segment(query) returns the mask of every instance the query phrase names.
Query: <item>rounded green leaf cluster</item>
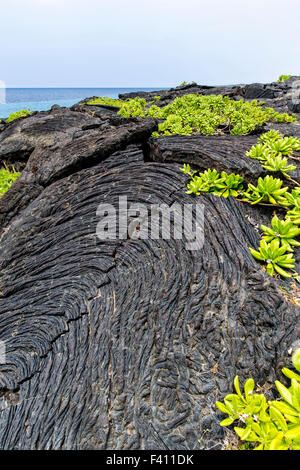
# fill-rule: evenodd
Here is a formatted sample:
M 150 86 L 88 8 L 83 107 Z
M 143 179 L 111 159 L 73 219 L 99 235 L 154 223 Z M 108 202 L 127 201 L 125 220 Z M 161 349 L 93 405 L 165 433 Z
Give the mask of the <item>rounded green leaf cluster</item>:
M 236 422 L 238 426 L 233 427 L 240 440 L 250 443 L 255 450 L 300 450 L 300 375 L 286 368 L 282 369 L 283 374 L 291 380 L 291 385 L 288 389 L 280 381 L 276 380 L 275 384 L 280 396 L 280 400 L 267 401 L 266 397 L 261 393 L 254 393 L 254 383 L 253 379 L 248 379 L 244 386 L 244 395 L 240 389 L 238 376 L 235 377 L 234 384 L 236 394 L 230 394 L 225 397 L 223 402 L 217 401 L 216 406 L 223 413 L 229 416 L 219 423 L 222 426 L 228 426 Z M 300 349 L 297 349 L 293 356 L 292 361 L 296 370 L 300 373 Z
M 272 172 L 281 172 L 285 177 L 289 178 L 288 172 L 295 170 L 296 166 L 289 163 L 288 158 L 292 158 L 299 159 L 292 156 L 294 152 L 298 152 L 300 149 L 300 139 L 295 137 L 284 137 L 277 131 L 269 131 L 261 136 L 258 140 L 258 144 L 252 147 L 245 155 L 251 158 L 259 160 L 265 170 Z
M 286 277 L 291 277 L 291 274 L 284 269 L 293 269 L 295 260 L 292 256 L 292 253 L 285 253 L 289 251 L 286 246 L 287 245 L 280 246 L 280 242 L 276 237 L 268 245 L 265 240 L 261 240 L 260 244 L 259 251 L 249 248 L 251 253 L 254 258 L 267 264 L 267 271 L 272 277 L 276 270 L 281 276 Z
M 183 165 L 185 166 L 180 170 L 191 177 L 191 181 L 187 185 L 187 194 L 193 194 L 199 195 L 201 191 L 211 193 L 217 196 L 221 196 L 227 198 L 228 196 L 232 196 L 236 197 L 243 192 L 243 183 L 244 179 L 239 175 L 233 174 L 228 174 L 223 171 L 219 174 L 216 170 L 209 169 L 202 173 L 196 176 L 196 172 L 191 173 L 189 165 Z
M 276 215 L 272 218 L 271 227 L 261 226 L 263 233 L 261 242 L 257 251 L 249 247 L 251 253 L 255 259 L 266 265 L 266 270 L 271 276 L 275 274 L 290 278 L 291 276 L 300 283 L 300 277 L 293 267 L 295 261 L 293 257 L 294 247 L 300 247 L 300 242 L 296 239 L 300 234 L 300 230 L 298 226 L 300 222 L 300 187 L 298 182 L 293 180 L 286 172 L 297 168 L 289 164 L 287 158 L 292 158 L 296 160 L 300 158 L 297 153 L 300 149 L 300 139 L 293 137 L 284 137 L 277 131 L 272 130 L 261 135 L 257 144 L 248 151 L 246 155 L 261 162 L 264 168 L 269 171 L 280 171 L 285 177 L 297 185 L 289 192 L 289 188 L 283 185 L 283 180 L 270 175 L 258 178 L 257 185 L 249 184 L 246 190 L 243 185 L 243 178 L 239 175 L 234 174 L 228 175 L 223 171 L 220 176 L 216 169 L 209 169 L 197 175 L 197 171 L 191 171 L 190 165 L 184 165 L 181 171 L 191 178 L 187 185 L 187 194 L 194 194 L 199 195 L 202 191 L 225 197 L 231 196 L 252 204 L 258 204 L 271 205 L 285 209 L 287 212 L 284 220 L 280 220 Z
M 6 120 L 7 123 L 11 122 L 21 117 L 24 117 L 31 114 L 29 107 L 27 110 L 20 110 L 14 113 L 11 113 L 7 119 Z
M 290 78 L 291 78 L 291 75 L 280 75 L 278 79 L 279 84 L 280 82 L 284 82 Z
M 124 102 L 123 100 L 115 99 L 107 97 L 100 97 L 89 100 L 86 104 L 89 105 L 95 105 L 102 106 L 100 105 L 109 106 L 120 107 L 122 106 Z
M 1 169 L 0 170 L 0 198 L 2 197 L 4 193 L 8 190 L 17 178 L 19 177 L 20 173 L 15 171 L 16 170 L 9 170 L 5 165 L 5 168 Z

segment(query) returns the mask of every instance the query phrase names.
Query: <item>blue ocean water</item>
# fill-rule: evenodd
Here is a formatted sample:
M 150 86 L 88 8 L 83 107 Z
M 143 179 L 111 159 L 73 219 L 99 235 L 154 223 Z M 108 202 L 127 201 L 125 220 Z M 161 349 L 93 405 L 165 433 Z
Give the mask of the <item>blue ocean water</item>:
M 113 98 L 117 98 L 119 93 L 123 93 L 135 91 L 151 91 L 160 90 L 164 88 L 7 88 L 5 104 L 0 104 L 0 118 L 5 119 L 11 114 L 19 110 L 30 108 L 30 111 L 38 111 L 49 110 L 52 105 L 56 104 L 67 107 L 71 106 L 82 99 L 93 96 L 104 96 Z

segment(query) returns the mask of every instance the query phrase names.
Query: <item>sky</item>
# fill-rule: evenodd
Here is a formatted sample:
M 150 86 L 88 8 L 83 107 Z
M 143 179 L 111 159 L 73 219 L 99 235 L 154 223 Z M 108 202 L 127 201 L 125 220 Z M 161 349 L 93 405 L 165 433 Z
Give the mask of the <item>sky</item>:
M 165 87 L 176 86 L 184 81 L 212 85 L 274 81 L 282 74 L 300 75 L 300 0 L 106 0 L 0 0 L 0 80 L 4 81 L 7 87 Z

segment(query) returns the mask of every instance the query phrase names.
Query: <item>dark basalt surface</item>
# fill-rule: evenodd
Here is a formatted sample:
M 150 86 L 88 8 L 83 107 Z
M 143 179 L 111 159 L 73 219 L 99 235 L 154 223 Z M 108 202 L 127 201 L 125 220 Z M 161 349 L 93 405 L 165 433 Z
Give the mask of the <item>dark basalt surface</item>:
M 177 162 L 182 164 L 189 162 L 196 170 L 203 171 L 209 168 L 216 168 L 219 172 L 224 171 L 228 173 L 234 172 L 240 174 L 248 182 L 256 184 L 258 178 L 267 176 L 268 172 L 262 168 L 259 162 L 246 156 L 246 152 L 257 143 L 257 136 L 237 136 L 230 135 L 226 136 L 169 136 L 156 139 L 149 139 L 148 144 L 148 159 L 161 162 Z M 290 172 L 291 177 L 300 183 L 300 164 L 296 161 L 292 162 L 298 167 L 294 171 Z M 286 180 L 284 184 L 293 187 L 294 184 Z M 273 173 L 273 177 L 281 177 L 280 173 Z M 280 132 L 284 133 L 285 127 L 281 126 Z
M 50 112 L 38 113 L 11 123 L 0 135 L 0 157 L 7 165 L 23 171 L 17 182 L 0 200 L 0 230 L 14 217 L 50 183 L 80 169 L 91 166 L 107 157 L 117 150 L 124 148 L 129 144 L 137 142 L 146 142 L 153 131 L 157 129 L 157 122 L 153 119 L 125 119 L 115 115 L 104 114 L 100 117 L 94 117 L 94 114 L 73 111 L 55 106 Z M 27 161 L 24 165 L 24 160 L 27 156 Z
M 203 171 L 209 168 L 216 168 L 219 172 L 224 171 L 228 173 L 234 172 L 238 173 L 252 183 L 256 182 L 258 177 L 264 177 L 267 173 L 262 167 L 257 160 L 251 159 L 244 154 L 257 142 L 257 136 L 168 136 L 149 140 L 148 147 L 148 159 L 161 162 L 177 162 L 182 164 L 189 162 L 196 170 Z
M 175 136 L 152 139 L 150 134 L 158 127 L 155 119 L 122 119 L 113 111 L 98 107 L 76 105 L 70 109 L 55 107 L 49 112 L 35 114 L 7 125 L 0 132 L 0 158 L 9 165 L 18 165 L 23 174 L 0 201 L 1 240 L 0 245 L 0 340 L 6 343 L 6 364 L 0 364 L 0 449 L 199 449 L 222 448 L 224 441 L 224 431 L 218 424 L 222 417 L 215 407 L 215 401 L 230 392 L 235 374 L 243 380 L 251 376 L 272 395 L 272 385 L 283 365 L 289 365 L 289 352 L 300 336 L 299 308 L 284 298 L 279 282 L 266 274 L 251 256 L 248 246 L 257 247 L 260 239 L 258 225 L 270 222 L 272 210 L 209 195 L 196 199 L 204 205 L 204 244 L 201 250 L 191 251 L 186 248 L 186 239 L 156 240 L 133 238 L 100 241 L 96 235 L 98 204 L 109 203 L 118 208 L 119 196 L 126 196 L 129 203 L 181 205 L 195 203 L 195 198 L 185 194 L 186 177 L 179 170 L 184 162 L 198 169 L 214 167 L 220 170 L 239 172 L 248 182 L 263 174 L 260 165 L 244 156 L 245 151 L 256 142 L 257 136 Z M 271 94 L 286 88 L 272 85 L 227 88 L 224 93 Z M 285 135 L 296 135 L 298 125 L 279 125 Z M 193 87 L 180 87 L 175 93 L 185 92 Z M 169 90 L 165 96 L 173 96 L 174 90 Z M 211 93 L 213 88 L 199 87 Z

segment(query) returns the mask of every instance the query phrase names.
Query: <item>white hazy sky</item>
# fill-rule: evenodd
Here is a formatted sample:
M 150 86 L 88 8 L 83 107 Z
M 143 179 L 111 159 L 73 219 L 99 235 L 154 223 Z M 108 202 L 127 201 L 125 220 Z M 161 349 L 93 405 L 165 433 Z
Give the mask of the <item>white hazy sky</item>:
M 266 82 L 276 80 L 280 74 L 300 74 L 300 0 L 74 0 L 0 0 L 0 80 L 4 81 L 7 87 L 161 87 L 175 86 L 184 81 L 194 81 L 204 84 L 227 84 L 251 82 Z

